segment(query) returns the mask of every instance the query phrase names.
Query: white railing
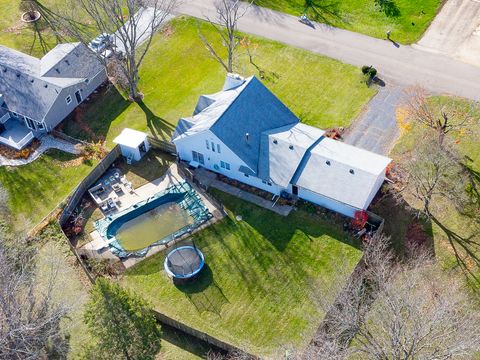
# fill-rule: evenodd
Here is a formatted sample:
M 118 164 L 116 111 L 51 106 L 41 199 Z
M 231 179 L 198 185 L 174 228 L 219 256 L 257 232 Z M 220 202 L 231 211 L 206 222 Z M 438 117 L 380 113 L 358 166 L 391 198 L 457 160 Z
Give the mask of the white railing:
M 0 124 L 4 124 L 6 121 L 10 119 L 10 113 L 8 112 L 1 117 L 0 118 Z
M 17 142 L 13 141 L 11 138 L 7 138 L 3 137 L 0 134 L 0 143 L 2 143 L 8 146 L 15 148 L 16 150 L 20 150 L 31 141 L 34 137 L 33 132 L 29 132 L 26 136 L 19 141 Z

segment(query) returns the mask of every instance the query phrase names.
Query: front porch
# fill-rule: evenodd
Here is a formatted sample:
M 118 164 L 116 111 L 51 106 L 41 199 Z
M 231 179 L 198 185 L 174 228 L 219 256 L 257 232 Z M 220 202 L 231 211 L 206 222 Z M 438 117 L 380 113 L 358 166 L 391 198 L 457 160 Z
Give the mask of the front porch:
M 21 150 L 32 141 L 35 137 L 31 129 L 29 129 L 20 121 L 11 117 L 9 117 L 6 121 L 0 124 L 0 143 L 11 147 L 17 150 Z

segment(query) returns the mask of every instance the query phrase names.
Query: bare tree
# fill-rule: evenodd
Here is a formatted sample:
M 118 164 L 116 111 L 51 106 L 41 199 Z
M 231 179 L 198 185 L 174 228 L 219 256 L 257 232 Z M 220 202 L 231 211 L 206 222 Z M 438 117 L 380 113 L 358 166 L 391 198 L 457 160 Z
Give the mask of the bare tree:
M 214 59 L 221 64 L 224 69 L 229 73 L 232 74 L 235 60 L 236 50 L 242 39 L 237 34 L 238 21 L 244 16 L 253 0 L 247 3 L 239 0 L 216 0 L 215 5 L 217 15 L 214 19 L 206 18 L 209 23 L 216 31 L 222 44 L 226 49 L 227 55 L 227 59 L 225 60 L 219 51 L 215 49 L 213 42 L 209 41 L 205 35 L 199 29 L 199 34 L 201 39 Z
M 474 124 L 474 120 L 475 106 L 473 105 L 466 109 L 450 109 L 446 106 L 442 106 L 438 112 L 429 99 L 428 94 L 425 89 L 418 87 L 411 87 L 406 92 L 405 106 L 409 119 L 426 126 L 436 131 L 439 137 L 441 144 L 446 134 L 454 130 L 467 129 L 470 125 Z
M 164 24 L 175 7 L 176 0 L 79 0 L 68 2 L 68 8 L 56 13 L 56 31 L 73 37 L 78 41 L 88 46 L 90 40 L 100 34 L 113 34 L 114 63 L 116 66 L 106 68 L 111 72 L 119 71 L 127 81 L 130 98 L 135 101 L 140 101 L 142 96 L 138 89 L 139 75 L 139 69 L 150 48 L 154 35 Z M 97 53 L 98 58 L 105 63 L 108 61 L 102 53 Z M 85 17 L 85 21 L 80 21 L 81 15 Z
M 460 212 L 468 202 L 468 196 L 466 189 L 469 182 L 469 175 L 462 163 L 462 159 L 452 144 L 444 139 L 441 140 L 432 133 L 427 131 L 417 146 L 412 150 L 399 159 L 396 169 L 397 173 L 400 177 L 399 182 L 402 186 L 398 194 L 402 196 L 412 197 L 422 204 L 422 213 L 431 219 L 432 215 L 432 207 L 435 203 L 443 207 L 442 202 L 432 201 L 435 199 L 443 199 L 456 206 Z
M 349 280 L 346 286 L 338 293 L 335 286 L 331 288 L 336 295 L 334 305 L 329 308 L 324 322 L 311 345 L 303 356 L 304 359 L 317 359 L 330 358 L 334 359 L 355 358 L 383 359 L 465 359 L 473 356 L 480 348 L 480 314 L 476 311 L 472 310 L 475 306 L 463 282 L 440 269 L 431 258 L 429 254 L 419 250 L 413 258 L 403 262 L 397 261 L 389 249 L 388 240 L 383 237 L 376 237 L 366 247 L 361 270 Z
M 35 260 L 32 249 L 22 242 L 22 248 L 16 247 L 17 251 L 13 248 L 5 248 L 2 238 L 0 242 L 0 359 L 33 359 L 46 358 L 53 353 L 57 355 L 65 354 L 68 348 L 64 347 L 66 343 L 60 328 L 60 322 L 67 314 L 70 308 L 65 304 L 55 301 L 54 296 L 56 289 L 56 279 L 58 267 L 53 266 L 49 271 L 49 275 L 47 281 L 37 282 Z

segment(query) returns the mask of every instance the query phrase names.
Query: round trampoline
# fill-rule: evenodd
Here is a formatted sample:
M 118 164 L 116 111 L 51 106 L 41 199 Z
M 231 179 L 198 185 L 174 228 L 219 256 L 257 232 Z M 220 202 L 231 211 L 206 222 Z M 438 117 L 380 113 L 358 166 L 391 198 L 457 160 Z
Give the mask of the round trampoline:
M 202 269 L 204 265 L 204 254 L 194 246 L 181 246 L 171 251 L 165 258 L 164 267 L 168 275 L 174 279 L 190 279 L 196 276 Z

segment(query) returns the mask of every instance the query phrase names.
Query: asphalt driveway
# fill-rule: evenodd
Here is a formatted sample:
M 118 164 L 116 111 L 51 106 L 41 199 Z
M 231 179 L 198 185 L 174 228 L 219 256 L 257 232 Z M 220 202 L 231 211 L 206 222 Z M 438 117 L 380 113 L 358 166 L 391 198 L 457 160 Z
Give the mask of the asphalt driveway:
M 480 0 L 448 0 L 420 41 L 414 46 L 420 49 L 443 54 L 470 64 L 480 66 Z
M 369 103 L 366 110 L 347 130 L 343 137 L 344 142 L 382 155 L 388 155 L 400 134 L 396 119 L 396 109 L 402 102 L 404 98 L 404 87 L 391 84 L 381 88 L 379 92 Z

